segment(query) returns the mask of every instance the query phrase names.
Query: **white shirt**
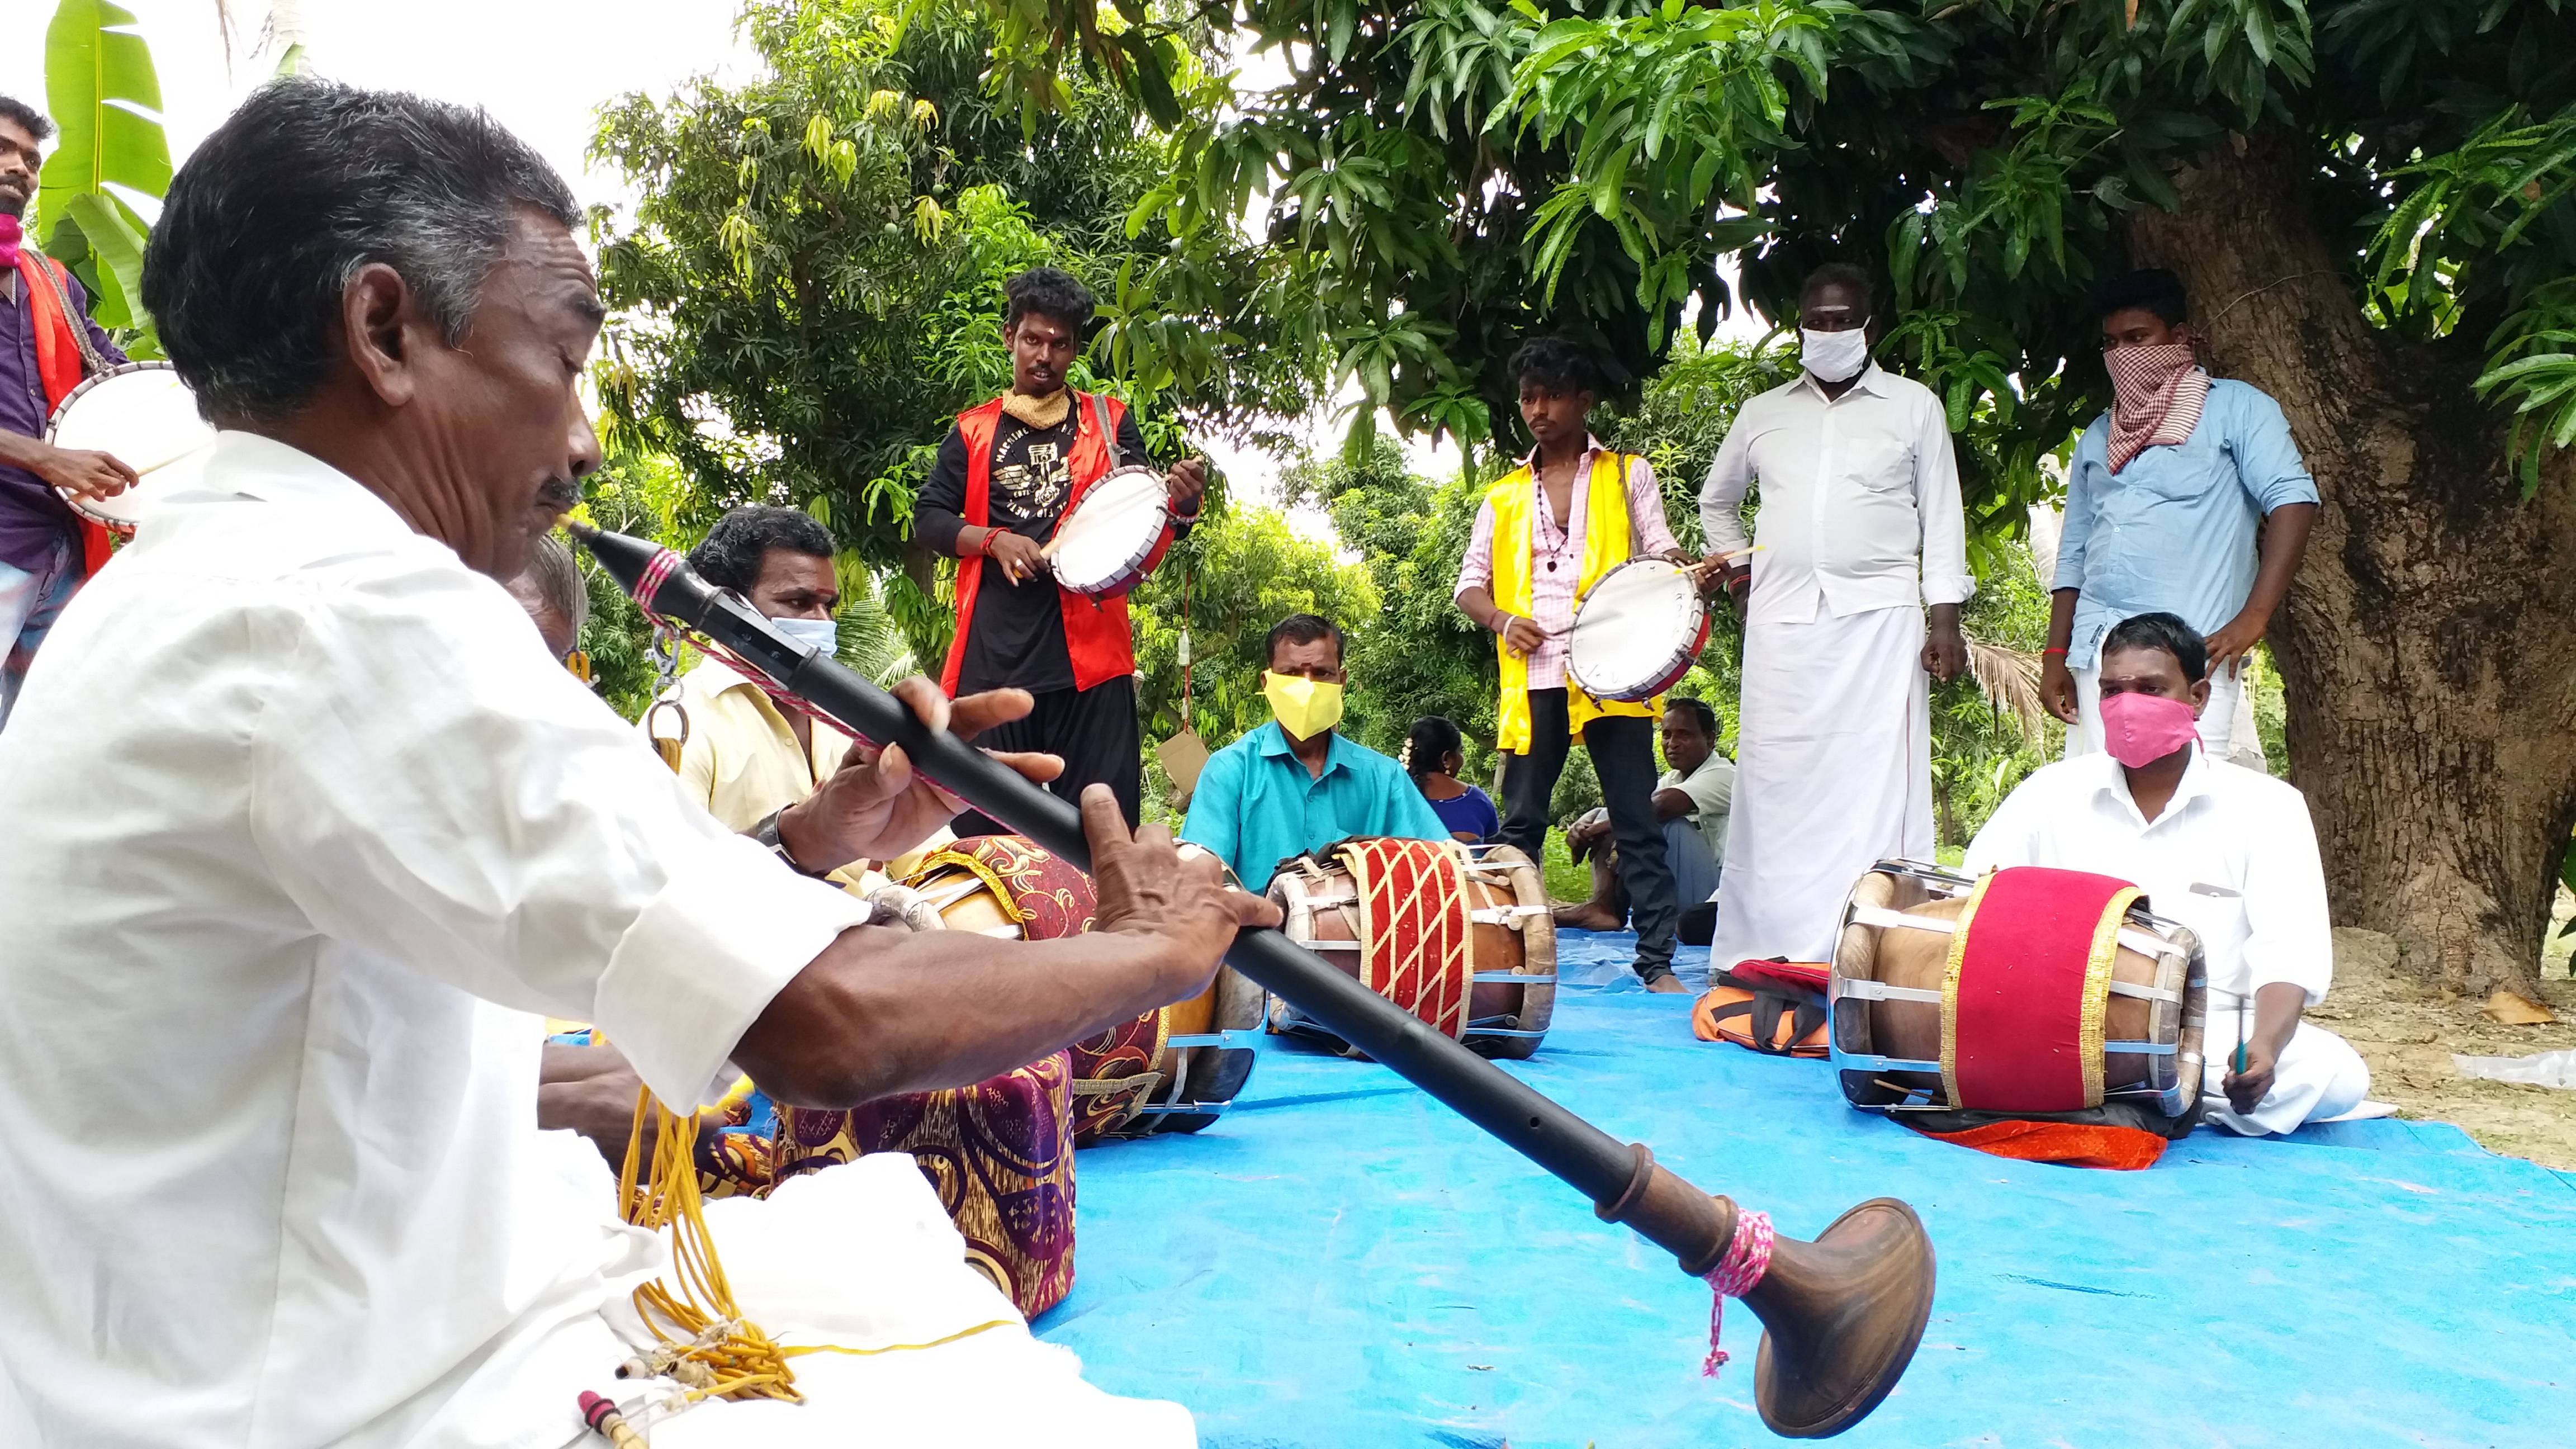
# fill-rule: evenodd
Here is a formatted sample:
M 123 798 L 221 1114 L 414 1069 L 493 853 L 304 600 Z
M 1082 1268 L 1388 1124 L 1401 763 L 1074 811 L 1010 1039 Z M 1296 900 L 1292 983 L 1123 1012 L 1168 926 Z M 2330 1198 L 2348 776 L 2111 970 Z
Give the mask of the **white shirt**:
M 1670 769 L 1656 780 L 1656 793 L 1671 788 L 1685 793 L 1693 804 L 1685 818 L 1701 833 L 1718 865 L 1723 865 L 1736 772 L 1733 762 L 1713 750 L 1700 767 L 1687 776 Z
M 2227 762 L 2208 760 L 2197 748 L 2162 816 L 2148 823 L 2131 800 L 2122 766 L 2108 754 L 2088 754 L 2045 766 L 2024 780 L 1996 811 L 1966 851 L 1966 868 L 1971 875 L 2006 866 L 2039 865 L 2094 872 L 2130 881 L 2147 892 L 2150 910 L 2192 928 L 2206 949 L 2213 1017 L 2264 984 L 2300 985 L 2310 1007 L 2322 1001 L 2332 976 L 2331 926 L 2320 858 L 2304 797 L 2287 783 Z
M 225 432 L 198 486 L 159 499 L 154 517 L 64 614 L 0 739 L 0 1363 L 48 1445 L 563 1445 L 573 1438 L 580 1389 L 609 1387 L 621 1350 L 600 1309 L 658 1266 L 658 1244 L 615 1222 L 604 1172 L 577 1138 L 534 1130 L 542 1014 L 599 1021 L 666 1102 L 708 1102 L 740 1035 L 782 985 L 867 908 L 837 890 L 800 878 L 696 808 L 639 736 L 545 653 L 516 602 L 349 478 L 283 444 Z
M 1811 623 L 1820 605 L 1833 618 L 1884 608 L 1965 602 L 1975 590 L 1966 562 L 1964 515 L 1952 443 L 1943 406 L 1931 390 L 1871 363 L 1839 398 L 1828 399 L 1810 373 L 1746 402 L 1713 461 L 1700 498 L 1708 549 L 1717 554 L 1747 547 L 1738 506 L 1757 479 L 1761 496 L 1754 538 L 1749 623 Z

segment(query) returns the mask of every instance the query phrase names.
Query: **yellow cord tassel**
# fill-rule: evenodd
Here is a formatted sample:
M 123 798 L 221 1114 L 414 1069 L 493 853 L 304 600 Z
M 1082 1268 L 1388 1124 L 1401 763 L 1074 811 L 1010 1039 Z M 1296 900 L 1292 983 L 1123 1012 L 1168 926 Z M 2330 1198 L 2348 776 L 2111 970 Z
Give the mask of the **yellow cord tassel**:
M 802 1402 L 784 1351 L 740 1313 L 703 1218 L 701 1193 L 693 1155 L 699 1120 L 694 1113 L 674 1113 L 641 1088 L 619 1183 L 622 1213 L 626 1222 L 666 1235 L 674 1262 L 663 1278 L 637 1289 L 632 1297 L 639 1314 L 664 1345 L 644 1366 L 652 1372 L 668 1373 L 687 1386 L 691 1397 L 768 1398 Z M 637 1182 L 648 1111 L 657 1122 L 650 1174 Z

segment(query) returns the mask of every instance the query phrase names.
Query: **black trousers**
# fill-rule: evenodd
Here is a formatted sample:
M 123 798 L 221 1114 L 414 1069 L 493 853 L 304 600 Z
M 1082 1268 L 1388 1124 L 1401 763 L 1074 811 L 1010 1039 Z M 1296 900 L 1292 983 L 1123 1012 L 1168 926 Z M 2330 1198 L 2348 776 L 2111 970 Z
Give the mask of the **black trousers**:
M 1586 726 L 1585 745 L 1595 767 L 1617 847 L 1617 868 L 1638 937 L 1636 969 L 1648 981 L 1670 973 L 1679 907 L 1660 822 L 1655 819 L 1652 800 L 1657 773 L 1654 752 L 1655 721 L 1643 717 L 1613 716 L 1595 718 Z M 1510 756 L 1504 775 L 1503 841 L 1524 851 L 1534 861 L 1543 860 L 1551 798 L 1570 748 L 1567 691 L 1561 688 L 1528 692 L 1531 734 L 1529 751 Z
M 975 743 L 993 750 L 1046 752 L 1062 756 L 1066 770 L 1047 787 L 1065 800 L 1077 802 L 1084 785 L 1105 782 L 1116 795 L 1131 832 L 1139 823 L 1141 803 L 1140 737 L 1133 676 L 1121 675 L 1086 690 L 1065 689 L 1036 692 L 1030 715 L 984 732 Z M 1013 832 L 971 809 L 957 817 L 950 827 L 957 836 Z

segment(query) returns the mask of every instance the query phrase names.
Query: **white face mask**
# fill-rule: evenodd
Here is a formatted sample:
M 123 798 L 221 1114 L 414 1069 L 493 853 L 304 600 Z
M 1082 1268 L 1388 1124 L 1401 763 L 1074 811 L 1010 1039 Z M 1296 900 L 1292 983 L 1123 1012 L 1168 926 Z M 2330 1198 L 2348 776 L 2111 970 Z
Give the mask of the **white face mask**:
M 1826 382 L 1839 382 L 1855 376 L 1868 361 L 1869 346 L 1865 321 L 1862 325 L 1838 331 L 1801 330 L 1801 360 L 1805 369 Z
M 827 657 L 837 657 L 837 621 L 827 619 L 785 618 L 769 618 L 769 624 L 792 640 L 818 651 Z

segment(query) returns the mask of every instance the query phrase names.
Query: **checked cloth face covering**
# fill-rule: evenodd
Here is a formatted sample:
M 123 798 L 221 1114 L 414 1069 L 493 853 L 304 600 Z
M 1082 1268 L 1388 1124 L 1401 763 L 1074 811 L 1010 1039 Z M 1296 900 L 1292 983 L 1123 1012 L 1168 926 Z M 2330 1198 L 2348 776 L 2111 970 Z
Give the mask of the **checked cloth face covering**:
M 2210 377 L 2196 365 L 2192 343 L 2112 348 L 2103 355 L 2115 392 L 2107 449 L 2109 470 L 2115 475 L 2148 446 L 2182 444 L 2189 439 L 2199 419 L 2210 388 Z

